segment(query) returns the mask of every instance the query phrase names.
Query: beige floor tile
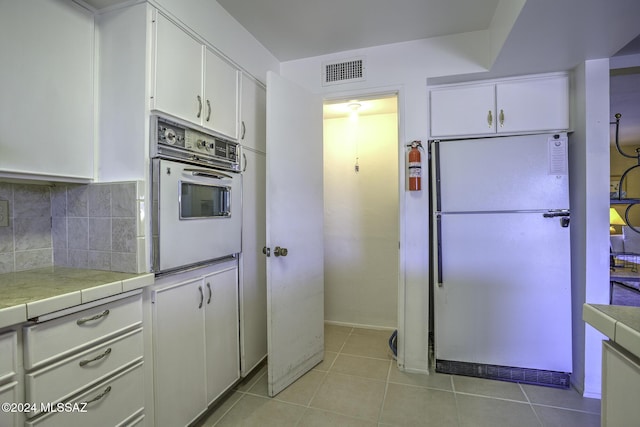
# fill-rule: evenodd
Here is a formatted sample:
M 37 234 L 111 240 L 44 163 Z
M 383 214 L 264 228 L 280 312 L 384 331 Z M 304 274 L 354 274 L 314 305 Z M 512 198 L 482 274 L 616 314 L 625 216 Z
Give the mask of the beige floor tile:
M 366 420 L 377 421 L 384 396 L 385 388 L 385 382 L 347 375 L 328 373 L 324 381 L 311 402 L 310 406 L 315 408 L 327 410 L 349 416 Z
M 392 362 L 392 366 L 390 371 L 389 382 L 394 383 L 424 387 L 443 390 L 452 391 L 452 382 L 451 375 L 432 372 L 428 374 L 412 373 L 404 372 L 399 370 L 394 362 Z
M 228 395 L 220 402 L 216 404 L 207 415 L 206 414 L 200 422 L 195 424 L 195 427 L 211 427 L 223 417 L 235 403 L 239 401 L 243 396 L 243 394 L 239 392 L 233 392 Z
M 342 331 L 337 331 L 327 330 L 325 326 L 324 343 L 325 347 L 325 351 L 338 352 L 342 349 L 350 334 Z
M 453 378 L 453 384 L 456 392 L 506 399 L 526 402 L 527 400 L 518 383 L 509 382 L 454 375 Z
M 306 406 L 308 406 L 321 384 L 327 374 L 326 372 L 310 371 L 300 378 L 277 395 L 276 394 L 275 399 Z
M 533 405 L 533 408 L 542 422 L 544 427 L 600 427 L 601 418 L 599 414 L 583 412 L 572 410 L 557 408 L 543 406 Z
M 454 427 L 458 425 L 455 398 L 452 392 L 398 384 L 389 384 L 387 390 L 380 422 L 387 424 L 401 426 L 415 426 Z
M 330 372 L 340 373 L 379 380 L 386 382 L 391 361 L 387 360 L 368 358 L 364 357 L 339 354 L 331 368 Z
M 583 398 L 578 392 L 573 389 L 558 389 L 549 387 L 529 385 L 522 384 L 522 387 L 524 391 L 531 403 L 583 411 L 595 413 L 600 413 L 600 399 Z
M 539 427 L 540 423 L 531 406 L 527 403 L 523 403 L 498 399 L 460 394 L 456 394 L 456 398 L 460 423 L 460 427 Z
M 304 413 L 305 409 L 304 407 L 261 397 L 246 394 L 225 414 L 215 427 L 237 426 L 250 427 L 281 427 L 296 426 Z
M 384 339 L 381 335 L 373 334 L 358 334 L 352 333 L 347 339 L 341 352 L 341 353 L 353 355 L 392 360 L 392 353 L 388 346 L 388 341 Z
M 250 389 L 261 377 L 267 374 L 267 364 L 265 363 L 260 367 L 256 369 L 240 382 L 235 388 L 236 390 L 241 391 L 246 391 Z
M 299 424 L 300 427 L 325 427 L 329 426 L 350 427 L 376 427 L 378 424 L 374 421 L 368 421 L 350 417 L 323 410 L 313 408 L 309 408 L 304 414 Z
M 325 372 L 329 371 L 329 370 L 336 358 L 338 354 L 338 353 L 330 351 L 325 351 L 323 360 L 320 364 L 316 365 L 313 369 L 317 371 L 321 371 Z
M 324 327 L 325 331 L 325 335 L 327 333 L 340 333 L 349 335 L 353 329 L 352 327 L 348 326 L 344 326 L 331 324 L 327 324 L 325 323 Z

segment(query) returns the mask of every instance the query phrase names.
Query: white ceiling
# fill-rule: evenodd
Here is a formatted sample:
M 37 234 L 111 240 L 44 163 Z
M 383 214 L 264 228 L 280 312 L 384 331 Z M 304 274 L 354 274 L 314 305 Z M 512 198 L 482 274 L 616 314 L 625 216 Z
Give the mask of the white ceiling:
M 497 6 L 498 0 L 290 0 L 216 0 L 281 62 L 367 47 L 487 29 L 490 25 Z

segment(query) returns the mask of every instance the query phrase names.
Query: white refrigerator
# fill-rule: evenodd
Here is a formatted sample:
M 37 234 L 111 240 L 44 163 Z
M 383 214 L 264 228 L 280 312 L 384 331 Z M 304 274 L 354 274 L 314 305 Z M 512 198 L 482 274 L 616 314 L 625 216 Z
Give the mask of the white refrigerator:
M 564 387 L 569 387 L 569 375 L 572 370 L 571 337 L 571 298 L 568 172 L 568 142 L 566 133 L 464 140 L 432 141 L 431 152 L 434 193 L 434 310 L 434 339 L 436 371 L 440 372 Z

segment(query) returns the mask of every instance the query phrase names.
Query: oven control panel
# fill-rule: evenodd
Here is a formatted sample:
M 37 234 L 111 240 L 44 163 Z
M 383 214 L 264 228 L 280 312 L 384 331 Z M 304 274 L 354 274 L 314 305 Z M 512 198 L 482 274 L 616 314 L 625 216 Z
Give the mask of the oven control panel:
M 239 162 L 238 143 L 193 129 L 178 123 L 154 115 L 151 120 L 152 132 L 152 157 L 158 157 L 184 161 L 232 170 L 239 171 Z

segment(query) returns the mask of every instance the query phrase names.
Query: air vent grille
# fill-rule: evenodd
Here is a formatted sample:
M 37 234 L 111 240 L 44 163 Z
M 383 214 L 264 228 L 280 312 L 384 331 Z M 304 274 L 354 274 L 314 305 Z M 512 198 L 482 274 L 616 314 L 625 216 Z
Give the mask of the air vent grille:
M 324 64 L 323 73 L 323 85 L 328 85 L 365 80 L 365 71 L 364 60 L 361 58 L 351 60 Z

